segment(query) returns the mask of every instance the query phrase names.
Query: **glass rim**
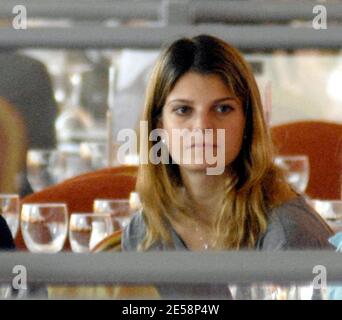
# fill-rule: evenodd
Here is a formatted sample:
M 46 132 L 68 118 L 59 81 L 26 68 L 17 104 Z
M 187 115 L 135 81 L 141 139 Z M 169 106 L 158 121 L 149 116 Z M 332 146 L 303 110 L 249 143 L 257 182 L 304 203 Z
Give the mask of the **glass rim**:
M 72 216 L 75 217 L 79 216 L 86 217 L 91 217 L 89 216 L 96 217 L 111 217 L 111 214 L 109 213 L 103 213 L 87 212 L 72 212 L 70 215 L 70 219 Z
M 107 146 L 106 142 L 93 142 L 83 141 L 79 144 L 81 145 L 85 145 L 94 146 L 94 145 L 99 146 Z
M 57 202 L 45 203 L 39 202 L 41 203 L 26 203 L 22 204 L 22 207 L 39 206 L 37 207 L 67 207 L 67 203 L 62 203 Z
M 31 148 L 33 149 L 29 149 L 28 148 L 27 153 L 38 152 L 50 152 L 58 150 L 55 148 Z
M 125 202 L 129 203 L 130 200 L 128 199 L 123 198 L 113 199 L 97 198 L 99 199 L 94 199 L 94 204 L 100 202 L 110 202 L 123 203 L 127 203 Z
M 1 197 L 14 198 L 18 198 L 19 200 L 19 194 L 11 193 L 0 193 L 0 199 Z
M 273 158 L 276 160 L 277 159 L 287 159 L 296 160 L 309 159 L 309 156 L 304 154 L 298 154 L 294 155 L 277 155 Z

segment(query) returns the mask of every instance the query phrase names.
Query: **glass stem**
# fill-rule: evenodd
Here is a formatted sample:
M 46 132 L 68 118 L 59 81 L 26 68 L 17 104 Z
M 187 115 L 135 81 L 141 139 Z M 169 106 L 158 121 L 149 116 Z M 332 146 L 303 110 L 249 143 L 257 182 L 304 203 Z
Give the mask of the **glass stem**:
M 70 105 L 72 108 L 76 108 L 80 106 L 81 95 L 82 79 L 81 75 L 80 73 L 76 73 L 71 76 L 72 90 L 70 98 Z

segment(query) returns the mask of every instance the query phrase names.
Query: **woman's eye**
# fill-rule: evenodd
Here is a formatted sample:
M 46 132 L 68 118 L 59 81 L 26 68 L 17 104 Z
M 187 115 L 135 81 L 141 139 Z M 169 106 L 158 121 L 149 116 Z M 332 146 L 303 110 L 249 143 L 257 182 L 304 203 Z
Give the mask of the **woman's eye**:
M 181 115 L 185 115 L 190 113 L 191 112 L 191 108 L 187 106 L 182 106 L 175 108 L 174 111 L 176 114 Z
M 218 105 L 216 108 L 216 110 L 220 113 L 227 113 L 233 110 L 233 108 L 229 105 Z

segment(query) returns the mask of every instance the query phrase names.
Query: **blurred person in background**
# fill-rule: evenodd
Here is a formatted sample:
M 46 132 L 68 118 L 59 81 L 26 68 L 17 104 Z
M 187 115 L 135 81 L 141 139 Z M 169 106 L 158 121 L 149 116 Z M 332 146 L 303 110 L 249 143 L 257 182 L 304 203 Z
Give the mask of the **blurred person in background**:
M 0 72 L 1 76 L 0 83 L 0 96 L 10 102 L 19 112 L 22 117 L 26 128 L 28 144 L 26 149 L 39 149 L 54 148 L 56 145 L 56 137 L 54 124 L 57 116 L 57 105 L 54 96 L 51 81 L 48 73 L 44 65 L 40 62 L 30 57 L 13 52 L 3 50 L 0 54 Z M 25 169 L 20 175 L 19 184 L 20 195 L 23 196 L 33 192 L 27 180 Z

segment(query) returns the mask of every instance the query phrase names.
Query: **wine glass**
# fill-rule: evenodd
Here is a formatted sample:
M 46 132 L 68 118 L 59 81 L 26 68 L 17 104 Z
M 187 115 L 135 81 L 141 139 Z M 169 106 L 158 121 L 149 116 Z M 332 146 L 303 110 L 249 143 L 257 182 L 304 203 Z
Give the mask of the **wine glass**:
M 52 149 L 30 149 L 27 153 L 27 177 L 30 184 L 32 188 L 35 192 L 39 191 L 55 183 L 55 179 L 51 176 L 50 167 L 50 163 L 51 159 L 55 154 L 56 150 Z
M 134 212 L 139 210 L 142 209 L 142 204 L 138 192 L 131 192 L 129 198 L 129 202 L 131 210 Z
M 299 193 L 304 194 L 308 184 L 309 178 L 309 158 L 305 155 L 295 155 L 291 156 L 277 156 L 274 163 L 284 170 L 286 181 Z
M 92 170 L 96 170 L 104 168 L 108 166 L 107 155 L 108 157 L 107 150 L 107 143 L 103 142 L 82 142 L 80 145 L 80 155 L 82 160 L 84 164 Z M 115 143 L 111 143 L 111 150 L 113 157 L 111 161 L 110 166 L 117 166 L 116 158 L 117 152 L 121 144 Z
M 334 232 L 338 232 L 342 231 L 342 200 L 323 200 L 313 199 L 309 202 L 312 206 L 322 217 L 330 226 L 333 230 Z
M 133 211 L 131 208 L 130 201 L 127 199 L 95 199 L 94 204 L 94 212 L 99 213 L 105 213 L 110 215 L 111 217 L 115 232 L 118 229 L 122 229 L 126 227 L 130 221 Z
M 94 120 L 91 115 L 81 104 L 82 80 L 83 73 L 90 70 L 90 67 L 81 65 L 83 66 L 74 66 L 70 74 L 70 82 L 72 86 L 71 93 L 67 103 L 63 106 L 63 110 L 56 120 L 56 125 L 57 137 L 60 144 L 70 143 L 81 144 L 82 137 L 94 127 Z
M 108 236 L 113 233 L 113 228 L 111 219 L 110 215 L 106 214 L 86 213 L 73 213 L 70 217 L 69 238 L 71 246 L 73 252 L 80 253 L 85 253 L 89 252 L 101 241 Z
M 124 156 L 124 160 L 122 164 L 125 165 L 129 165 L 127 166 L 134 165 L 138 166 L 140 161 L 139 156 L 139 154 L 128 154 Z
M 97 142 L 84 142 L 80 144 L 80 156 L 84 163 L 92 170 L 97 170 L 106 167 L 106 147 L 107 147 L 105 143 Z
M 13 238 L 14 240 L 16 236 L 18 231 L 19 225 L 19 196 L 16 194 L 0 194 L 0 213 L 6 221 L 7 224 L 11 232 Z
M 51 157 L 49 171 L 55 182 L 59 183 L 69 178 L 79 175 L 83 173 L 91 170 L 88 164 L 81 158 L 80 151 L 80 147 L 75 145 L 64 145 L 63 147 L 58 149 Z
M 21 229 L 24 241 L 27 247 L 31 252 L 38 253 L 56 253 L 62 250 L 67 236 L 68 225 L 67 210 L 66 204 L 62 203 L 32 203 L 22 205 L 21 218 Z
M 251 299 L 254 300 L 311 300 L 313 292 L 313 287 L 311 283 L 298 283 L 292 282 L 285 284 L 279 284 L 264 282 L 260 283 L 256 283 L 252 284 L 251 289 Z

